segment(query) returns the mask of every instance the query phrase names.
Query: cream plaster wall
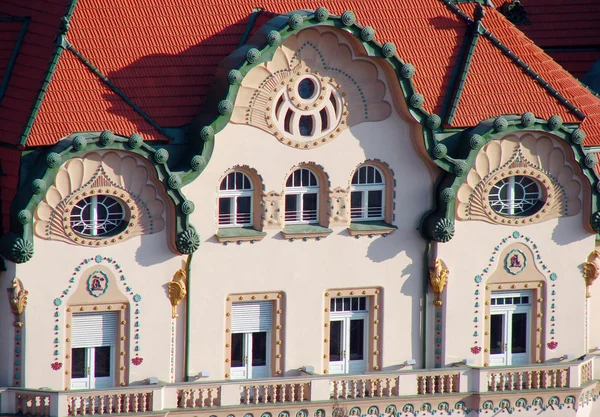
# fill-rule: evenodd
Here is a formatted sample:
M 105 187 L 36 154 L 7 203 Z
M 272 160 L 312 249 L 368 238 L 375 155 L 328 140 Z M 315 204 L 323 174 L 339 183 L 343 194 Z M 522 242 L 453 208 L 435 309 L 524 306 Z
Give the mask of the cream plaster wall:
M 585 285 L 581 272 L 581 265 L 590 251 L 594 249 L 594 236 L 583 230 L 581 215 L 571 217 L 555 219 L 543 223 L 517 227 L 488 224 L 480 221 L 456 222 L 456 234 L 450 242 L 438 245 L 438 256 L 446 262 L 450 271 L 444 313 L 447 318 L 444 343 L 446 364 L 472 358 L 477 366 L 483 365 L 484 352 L 473 354 L 470 349 L 476 338 L 479 346 L 484 347 L 484 322 L 485 282 L 496 268 L 504 268 L 505 256 L 493 255 L 495 248 L 507 237 L 500 250 L 515 242 L 523 243 L 533 250 L 533 243 L 512 237 L 514 232 L 528 237 L 537 245 L 541 259 L 558 278 L 554 282 L 548 279 L 549 274 L 537 265 L 539 270 L 546 278 L 546 308 L 544 312 L 543 330 L 546 337 L 542 341 L 546 360 L 556 359 L 564 354 L 582 355 L 585 351 Z M 473 278 L 486 268 L 490 271 L 484 275 L 480 287 L 479 308 L 474 308 L 476 284 Z M 555 316 L 556 339 L 558 346 L 553 350 L 548 349 L 550 322 L 551 315 Z M 556 290 L 555 315 L 550 308 L 550 292 L 552 288 Z M 600 329 L 597 321 L 591 320 L 591 333 L 596 339 Z M 473 336 L 475 324 L 479 325 L 477 338 Z M 479 322 L 473 323 L 476 315 Z M 516 274 L 515 281 L 521 278 Z
M 127 295 L 130 303 L 128 360 L 127 364 L 130 384 L 139 382 L 146 378 L 155 376 L 168 382 L 170 373 L 170 359 L 171 306 L 167 296 L 166 284 L 181 265 L 181 259 L 168 250 L 166 232 L 135 237 L 117 245 L 89 248 L 35 238 L 35 255 L 28 263 L 16 265 L 16 273 L 29 293 L 26 315 L 25 334 L 25 353 L 26 357 L 25 384 L 29 388 L 48 387 L 55 389 L 64 389 L 65 364 L 69 359 L 64 358 L 65 322 L 65 313 L 71 297 L 82 280 L 87 280 L 88 276 L 81 276 L 85 271 L 97 264 L 93 260 L 74 275 L 75 270 L 85 258 L 92 258 L 96 256 L 111 257 L 121 266 L 127 283 L 135 294 L 141 295 L 139 320 L 134 318 L 134 303 L 131 295 Z M 132 338 L 135 320 L 140 322 L 140 356 L 144 359 L 140 366 L 132 366 L 131 359 L 134 355 Z M 62 357 L 63 369 L 56 371 L 52 370 L 50 365 L 54 362 L 54 346 L 53 341 L 56 336 L 60 339 L 59 348 Z M 53 302 L 69 285 L 73 285 L 59 309 L 60 317 L 54 317 L 55 309 Z M 121 274 L 110 266 L 117 280 L 108 285 L 117 285 L 123 293 L 124 287 L 118 278 Z M 55 335 L 54 327 L 57 323 L 60 327 L 59 336 Z M 69 284 L 70 277 L 75 277 L 75 283 Z M 102 296 L 97 299 L 98 303 L 104 303 Z M 4 300 L 0 306 L 4 312 Z
M 394 113 L 385 122 L 365 123 L 345 131 L 331 143 L 312 150 L 298 150 L 279 143 L 276 138 L 254 128 L 231 124 L 215 137 L 215 149 L 209 166 L 195 182 L 182 191 L 197 204 L 191 220 L 202 238 L 201 247 L 193 259 L 192 284 L 192 311 L 194 327 L 191 331 L 191 374 L 207 369 L 213 379 L 223 379 L 225 366 L 225 300 L 228 294 L 264 291 L 283 291 L 285 295 L 284 315 L 285 371 L 290 373 L 304 365 L 313 365 L 317 372 L 322 372 L 324 303 L 324 293 L 327 289 L 383 286 L 383 368 L 392 367 L 412 358 L 421 361 L 420 322 L 419 311 L 422 292 L 424 241 L 416 230 L 421 216 L 430 207 L 431 183 L 427 168 L 412 148 L 408 125 Z M 394 223 L 399 229 L 387 237 L 357 239 L 349 236 L 346 227 L 334 227 L 331 235 L 320 241 L 285 241 L 278 230 L 266 229 L 267 235 L 261 242 L 224 245 L 216 242 L 213 236 L 216 231 L 217 190 L 224 173 L 235 165 L 246 165 L 256 169 L 263 179 L 266 191 L 282 191 L 285 180 L 293 166 L 303 161 L 312 161 L 323 166 L 330 179 L 331 188 L 348 188 L 354 169 L 367 159 L 379 159 L 388 164 L 394 172 L 396 182 L 395 217 Z

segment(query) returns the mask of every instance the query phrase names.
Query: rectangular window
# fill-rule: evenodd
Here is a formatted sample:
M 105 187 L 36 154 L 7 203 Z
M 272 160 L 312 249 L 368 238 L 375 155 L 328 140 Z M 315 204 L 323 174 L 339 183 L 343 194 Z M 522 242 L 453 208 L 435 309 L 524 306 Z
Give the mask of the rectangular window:
M 285 196 L 285 218 L 286 222 L 295 221 L 299 221 L 298 200 L 299 195 L 295 194 L 291 195 L 287 194 Z

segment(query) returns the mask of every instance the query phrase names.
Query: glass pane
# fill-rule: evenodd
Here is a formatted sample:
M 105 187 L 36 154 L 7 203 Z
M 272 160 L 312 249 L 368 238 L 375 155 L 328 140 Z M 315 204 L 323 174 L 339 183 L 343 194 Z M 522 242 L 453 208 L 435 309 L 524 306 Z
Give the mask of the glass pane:
M 344 303 L 344 311 L 349 311 L 351 310 L 350 306 L 350 302 L 351 302 L 350 298 L 345 298 L 343 299 Z
M 301 171 L 302 175 L 302 186 L 307 187 L 305 186 L 309 186 L 310 179 L 309 181 L 310 173 L 310 171 L 306 169 L 302 169 Z
M 303 195 L 303 209 L 302 216 L 304 221 L 313 221 L 317 220 L 317 193 L 307 193 Z
M 304 116 L 304 115 L 300 117 L 299 125 L 300 135 L 303 136 L 311 136 L 313 131 L 313 128 L 314 124 L 312 116 Z
M 330 309 L 331 311 L 335 311 L 335 300 L 333 299 L 331 299 L 330 304 Z
M 267 360 L 267 332 L 252 333 L 252 366 L 266 366 Z
M 336 301 L 336 311 L 343 311 L 343 308 L 342 303 L 343 305 L 343 300 L 341 298 L 337 298 Z
M 364 193 L 360 191 L 353 191 L 355 192 L 351 192 L 351 218 L 359 218 L 363 217 L 362 206 L 363 195 Z
M 285 221 L 295 221 L 299 220 L 298 215 L 297 200 L 298 202 L 298 195 L 285 195 Z
M 322 109 L 319 113 L 319 114 L 321 118 L 321 131 L 323 132 L 327 130 L 328 128 L 328 118 L 327 111 L 324 109 Z
M 233 333 L 232 336 L 231 361 L 231 367 L 239 367 L 244 366 L 243 358 L 245 349 L 244 348 L 244 344 L 245 334 L 241 333 Z
M 383 190 L 378 190 L 376 191 L 369 191 L 368 200 L 368 217 L 381 217 L 383 214 L 382 208 L 383 202 Z
M 293 186 L 293 182 L 294 174 L 293 172 L 288 178 L 286 182 L 286 187 L 291 187 Z
M 374 167 L 370 166 L 368 166 L 367 169 L 367 183 L 372 184 L 375 182 L 375 171 Z
M 243 197 L 237 197 L 237 224 L 247 224 L 251 223 L 251 219 L 250 215 L 251 211 L 251 196 L 245 196 Z
M 315 83 L 312 79 L 304 78 L 298 85 L 298 92 L 299 96 L 303 99 L 310 99 L 313 95 L 315 91 L 316 87 Z
M 94 364 L 95 366 L 95 377 L 110 377 L 111 373 L 110 370 L 110 366 L 111 346 L 103 346 L 101 347 L 96 347 L 95 350 Z
M 231 213 L 231 198 L 219 198 L 219 224 L 232 224 Z
M 351 320 L 350 323 L 350 360 L 364 360 L 364 319 L 359 320 Z
M 504 315 L 496 314 L 491 315 L 490 332 L 490 354 L 500 354 L 504 352 L 503 346 L 505 342 L 504 341 Z
M 329 354 L 330 358 L 330 361 L 341 361 L 342 345 L 342 332 L 343 326 L 342 321 L 330 321 L 330 350 Z
M 361 167 L 359 170 L 359 184 L 365 184 L 366 182 L 366 175 L 367 167 Z
M 86 348 L 73 348 L 71 355 L 71 368 L 72 378 L 82 378 L 86 377 L 85 371 L 86 365 Z
M 352 300 L 352 311 L 357 311 L 359 308 L 359 298 L 357 297 L 353 297 Z
M 512 313 L 512 333 L 511 337 L 512 351 L 513 354 L 518 353 L 527 353 L 527 347 L 526 345 L 527 341 L 527 313 Z
M 360 300 L 359 307 L 361 311 L 366 311 L 366 297 L 361 297 Z

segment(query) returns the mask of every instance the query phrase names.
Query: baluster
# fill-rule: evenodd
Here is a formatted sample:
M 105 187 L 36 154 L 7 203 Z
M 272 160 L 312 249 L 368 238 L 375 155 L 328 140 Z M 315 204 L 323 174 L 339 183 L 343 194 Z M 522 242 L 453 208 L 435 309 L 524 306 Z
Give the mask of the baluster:
M 419 376 L 418 378 L 417 376 L 417 388 L 418 394 L 424 394 L 425 388 L 425 383 L 424 378 L 423 376 Z
M 124 412 L 130 412 L 131 406 L 131 399 L 129 394 L 126 394 L 125 397 L 125 408 Z
M 108 414 L 114 413 L 113 412 L 113 395 L 109 395 L 108 398 L 108 403 L 107 408 Z
M 359 393 L 360 398 L 364 398 L 366 395 L 366 391 L 367 389 L 366 384 L 366 380 L 362 379 L 364 380 L 359 380 L 360 395 Z
M 260 403 L 268 403 L 269 394 L 268 385 L 264 385 L 263 387 L 262 385 L 263 397 Z M 260 387 L 256 387 L 256 392 L 258 393 L 260 389 Z M 255 404 L 259 402 L 259 398 L 258 397 L 255 401 Z
M 386 386 L 387 390 L 387 395 L 385 396 L 390 397 L 392 394 L 392 379 L 390 378 L 386 378 L 385 381 Z
M 104 413 L 105 396 L 104 395 L 100 395 L 98 398 L 98 414 L 103 415 Z
M 305 399 L 304 392 L 305 394 L 305 384 L 303 383 L 301 383 L 299 387 L 299 401 L 304 401 Z
M 219 392 L 218 390 L 220 390 L 218 388 L 214 389 L 215 388 L 208 388 L 208 392 L 206 393 L 207 397 L 208 407 L 213 407 L 215 403 L 215 399 Z M 201 405 L 204 406 L 204 405 L 205 404 Z
M 506 386 L 507 378 L 508 374 L 503 372 L 501 373 L 500 374 L 500 382 L 499 389 L 500 391 L 504 391 Z
M 140 394 L 138 393 L 134 393 L 132 394 L 133 398 L 133 405 L 132 403 L 133 412 L 137 412 L 139 408 Z
M 272 402 L 275 403 L 277 402 L 277 385 L 272 385 L 271 388 L 273 393 Z
M 454 375 L 447 375 L 446 391 L 444 391 L 450 393 L 454 392 L 454 387 L 455 383 L 454 379 Z
M 522 389 L 523 381 L 523 373 L 521 372 L 516 372 L 515 377 L 515 381 L 514 390 L 520 390 Z
M 445 384 L 447 375 L 441 375 L 438 377 L 439 385 L 439 389 L 438 393 L 444 393 L 446 388 Z
M 383 390 L 384 388 L 383 383 L 383 379 L 379 378 L 375 381 L 377 385 L 377 396 L 379 397 L 383 397 Z
M 123 411 L 123 395 L 118 395 L 117 394 L 115 407 L 116 413 L 122 413 Z
M 279 388 L 280 393 L 279 391 L 280 402 L 285 403 L 286 401 L 286 395 L 287 387 L 290 385 L 286 384 L 282 384 L 278 386 Z
M 369 389 L 368 396 L 371 397 L 371 398 L 375 396 L 375 382 L 373 379 L 369 379 L 368 381 L 369 385 Z
M 87 407 L 88 409 L 86 402 L 86 398 L 88 397 L 82 397 L 84 396 L 80 397 L 81 404 L 80 411 L 81 411 L 81 415 L 86 415 L 87 413 Z
M 497 389 L 497 383 L 496 379 L 497 375 L 494 373 L 490 373 L 490 385 L 489 387 L 491 391 L 496 391 Z
M 342 381 L 342 397 L 343 399 L 347 399 L 350 393 L 350 387 L 349 389 L 350 382 L 349 380 L 346 380 Z

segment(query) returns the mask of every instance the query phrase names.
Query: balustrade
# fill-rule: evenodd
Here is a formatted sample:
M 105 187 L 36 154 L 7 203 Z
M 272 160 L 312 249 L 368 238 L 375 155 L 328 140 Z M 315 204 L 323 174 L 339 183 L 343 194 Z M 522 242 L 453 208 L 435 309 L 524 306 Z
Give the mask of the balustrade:
M 113 392 L 108 391 L 102 392 L 91 391 L 88 393 L 70 394 L 66 397 L 68 416 L 89 415 L 117 414 L 134 413 L 152 411 L 153 395 L 153 391 Z
M 198 387 L 195 387 L 177 390 L 177 408 L 200 408 L 220 406 L 221 405 L 220 400 L 221 389 L 217 386 L 202 386 Z
M 508 391 L 523 390 L 564 388 L 569 387 L 569 368 L 533 368 L 527 369 L 519 368 L 517 369 L 505 369 L 491 370 L 488 375 L 488 390 L 493 392 L 498 391 Z
M 451 374 L 437 373 L 438 374 L 417 375 L 417 392 L 419 395 L 434 394 L 453 393 L 460 392 L 459 382 L 460 380 L 460 373 L 455 373 Z
M 310 401 L 310 381 L 292 381 L 281 383 L 281 379 L 277 381 L 258 384 L 245 384 L 240 386 L 240 404 L 258 404 L 277 403 Z
M 371 398 L 397 396 L 399 395 L 399 377 L 395 376 L 372 378 L 351 378 L 346 377 L 336 378 L 331 381 L 331 399 L 344 399 Z
M 17 413 L 25 415 L 46 417 L 50 415 L 50 394 L 46 395 L 38 393 L 16 393 L 16 407 Z

